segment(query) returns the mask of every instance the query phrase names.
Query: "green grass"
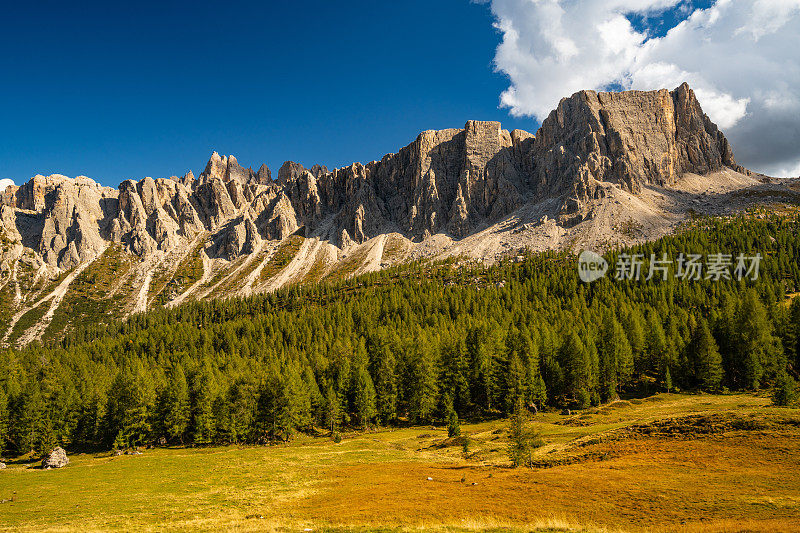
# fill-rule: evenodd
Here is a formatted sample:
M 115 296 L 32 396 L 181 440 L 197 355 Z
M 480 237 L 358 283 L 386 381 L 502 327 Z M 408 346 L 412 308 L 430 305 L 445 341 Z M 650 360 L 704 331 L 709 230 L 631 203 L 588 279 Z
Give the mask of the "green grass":
M 351 249 L 348 255 L 335 266 L 329 275 L 329 279 L 333 281 L 338 281 L 345 280 L 350 277 L 363 265 L 366 260 L 368 250 L 364 245 L 356 249 Z
M 73 455 L 69 467 L 56 471 L 43 471 L 19 465 L 11 465 L 0 479 L 0 499 L 13 500 L 0 506 L 0 523 L 7 527 L 37 530 L 58 526 L 70 529 L 143 529 L 172 523 L 177 530 L 212 529 L 228 524 L 248 521 L 251 514 L 274 515 L 277 510 L 312 491 L 317 484 L 316 475 L 322 469 L 343 461 L 357 463 L 369 462 L 378 454 L 382 461 L 406 459 L 400 452 L 385 452 L 381 445 L 355 439 L 334 448 L 325 441 L 299 443 L 288 447 L 179 449 L 152 449 L 139 456 Z
M 314 259 L 313 263 L 304 277 L 303 282 L 320 282 L 325 276 L 328 270 L 329 265 L 326 259 L 326 255 L 322 253 L 318 253 Z
M 403 237 L 393 234 L 387 236 L 387 240 L 384 246 L 382 261 L 392 263 L 401 261 L 404 257 L 408 246 L 407 242 Z
M 233 294 L 242 287 L 244 281 L 259 265 L 266 257 L 268 251 L 262 250 L 248 257 L 249 262 L 237 272 L 224 281 L 221 285 L 215 292 L 216 295 L 228 295 Z
M 259 280 L 264 283 L 276 275 L 292 261 L 299 251 L 305 239 L 301 236 L 297 235 L 291 235 L 279 244 L 275 252 L 267 263 L 262 269 L 259 276 Z
M 0 530 L 29 531 L 55 530 L 220 531 L 235 530 L 404 531 L 434 528 L 441 531 L 608 531 L 672 530 L 691 531 L 728 531 L 733 527 L 749 531 L 787 530 L 800 519 L 800 483 L 794 473 L 800 465 L 800 412 L 770 406 L 767 398 L 749 395 L 695 395 L 661 394 L 649 399 L 621 402 L 564 416 L 550 411 L 534 417 L 547 444 L 536 452 L 539 459 L 562 458 L 547 462 L 547 468 L 510 470 L 506 456 L 506 423 L 502 419 L 461 425 L 473 443 L 469 459 L 463 459 L 461 446 L 451 445 L 444 426 L 409 427 L 368 432 L 345 432 L 339 445 L 326 438 L 298 437 L 288 445 L 268 447 L 223 447 L 192 449 L 151 449 L 138 456 L 113 457 L 108 454 L 72 454 L 69 467 L 46 472 L 15 461 L 0 476 Z M 714 434 L 697 433 L 682 421 L 699 418 L 716 421 L 758 418 L 766 423 L 746 429 L 740 424 L 723 425 Z M 679 435 L 642 433 L 647 426 L 689 428 Z M 579 418 L 586 426 L 569 425 Z
M 202 278 L 203 270 L 202 252 L 206 242 L 201 241 L 182 259 L 171 278 L 163 283 L 164 284 L 153 292 L 155 299 L 155 303 L 159 305 L 164 305 L 186 291 L 193 285 Z
M 10 279 L 0 290 L 0 339 L 5 335 L 10 325 L 10 319 L 13 315 L 16 307 L 14 302 L 15 290 L 15 285 Z
M 247 260 L 247 256 L 240 256 L 231 262 L 223 265 L 219 268 L 214 275 L 202 284 L 201 288 L 205 290 L 218 284 L 231 274 Z M 225 296 L 220 290 L 223 287 L 218 287 L 211 296 Z
M 124 315 L 125 297 L 131 294 L 120 287 L 112 296 L 111 288 L 128 275 L 133 264 L 133 258 L 123 250 L 120 244 L 113 244 L 99 257 L 82 271 L 71 283 L 61 303 L 55 311 L 53 317 L 44 334 L 44 340 L 56 339 L 62 336 L 73 323 L 95 323 L 108 322 Z
M 34 287 L 35 293 L 40 296 L 46 296 L 52 292 L 62 283 L 69 273 L 68 271 L 61 271 L 54 279 L 41 278 Z
M 38 323 L 42 319 L 49 309 L 51 304 L 49 300 L 31 309 L 21 316 L 19 320 L 14 325 L 8 338 L 7 343 L 12 346 L 26 331 Z

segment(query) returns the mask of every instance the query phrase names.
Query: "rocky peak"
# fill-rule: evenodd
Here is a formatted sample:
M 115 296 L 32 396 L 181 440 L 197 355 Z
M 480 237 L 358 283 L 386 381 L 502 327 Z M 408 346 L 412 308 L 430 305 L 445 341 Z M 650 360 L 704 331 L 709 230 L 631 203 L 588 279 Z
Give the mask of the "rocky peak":
M 262 164 L 257 173 L 256 172 L 257 184 L 268 184 L 272 183 L 272 177 L 270 169 L 268 168 L 266 164 Z
M 636 194 L 645 185 L 670 186 L 685 172 L 706 173 L 726 166 L 741 172 L 748 172 L 735 163 L 728 142 L 701 109 L 692 90 L 685 83 L 675 90 L 608 92 L 581 91 L 561 101 L 543 122 L 535 137 L 530 155 L 533 159 L 532 184 L 538 197 L 567 194 L 564 213 L 578 212 L 585 201 L 602 194 L 601 182 L 614 183 Z
M 234 181 L 243 186 L 252 183 L 269 183 L 271 180 L 271 174 L 266 165 L 262 165 L 257 175 L 251 168 L 245 168 L 241 166 L 233 155 L 225 156 L 221 156 L 215 151 L 214 151 L 199 179 L 200 184 L 216 179 L 226 182 Z
M 280 185 L 284 185 L 294 181 L 306 171 L 306 170 L 302 164 L 287 160 L 283 163 L 278 172 L 277 181 Z
M 521 130 L 504 131 L 499 122 L 469 121 L 461 128 L 424 131 L 406 147 L 367 164 L 357 163 L 331 171 L 317 164 L 310 169 L 289 160 L 282 165 L 274 182 L 269 168 L 262 164 L 257 173 L 240 165 L 234 156 L 221 156 L 215 151 L 197 181 L 191 171 L 181 178 L 126 181 L 116 190 L 100 186 L 86 177 L 36 176 L 20 187 L 8 187 L 0 199 L 3 230 L 40 254 L 44 262 L 64 269 L 75 265 L 101 250 L 108 241 L 125 243 L 129 250 L 143 257 L 157 250 L 168 250 L 189 242 L 203 231 L 210 232 L 220 256 L 229 259 L 256 250 L 264 240 L 281 239 L 302 227 L 309 233 L 326 228 L 326 236 L 344 248 L 392 230 L 418 240 L 443 231 L 459 239 L 501 219 L 529 202 L 552 198 L 561 204 L 561 223 L 582 218 L 590 201 L 606 194 L 610 187 L 619 186 L 635 194 L 647 185 L 670 186 L 686 171 L 700 174 L 726 167 L 746 173 L 734 160 L 728 141 L 702 111 L 691 89 L 685 84 L 672 91 L 632 91 L 617 93 L 582 91 L 562 100 L 535 135 Z

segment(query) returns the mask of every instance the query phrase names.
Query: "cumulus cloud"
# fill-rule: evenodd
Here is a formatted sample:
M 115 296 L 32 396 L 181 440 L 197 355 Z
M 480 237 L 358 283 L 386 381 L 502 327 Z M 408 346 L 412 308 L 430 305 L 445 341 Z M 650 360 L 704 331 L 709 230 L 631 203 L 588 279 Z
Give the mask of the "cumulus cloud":
M 496 68 L 507 75 L 511 85 L 499 98 L 514 116 L 533 116 L 542 121 L 561 98 L 582 89 L 606 90 L 610 88 L 639 89 L 675 88 L 685 80 L 692 86 L 704 110 L 725 131 L 733 145 L 737 160 L 750 168 L 775 175 L 788 175 L 800 168 L 800 0 L 717 0 L 705 9 L 697 8 L 685 0 L 491 0 L 491 9 L 502 38 L 495 55 Z M 652 29 L 667 13 L 682 20 L 660 37 Z M 645 22 L 634 27 L 633 18 Z
M 10 179 L 0 179 L 0 192 L 3 192 L 9 186 L 15 185 L 14 181 Z

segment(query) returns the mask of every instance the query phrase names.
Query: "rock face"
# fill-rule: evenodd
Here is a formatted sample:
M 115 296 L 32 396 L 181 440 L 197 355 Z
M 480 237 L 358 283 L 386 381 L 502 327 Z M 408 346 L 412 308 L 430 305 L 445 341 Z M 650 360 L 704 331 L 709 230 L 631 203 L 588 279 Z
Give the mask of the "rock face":
M 65 451 L 60 447 L 56 447 L 49 455 L 42 460 L 42 468 L 46 469 L 57 468 L 61 468 L 67 465 L 69 461 Z
M 685 172 L 701 174 L 728 167 L 745 174 L 750 173 L 735 162 L 730 146 L 724 136 L 703 112 L 691 88 L 684 84 L 671 92 L 664 90 L 645 92 L 601 93 L 582 91 L 564 99 L 543 123 L 532 144 L 531 155 L 533 160 L 532 185 L 539 197 L 558 191 L 567 194 L 565 213 L 577 211 L 582 202 L 601 194 L 600 182 L 615 183 L 636 194 L 646 183 L 669 187 Z
M 692 91 L 685 84 L 673 91 L 606 93 L 582 91 L 562 100 L 535 135 L 519 130 L 508 132 L 497 122 L 468 121 L 464 128 L 422 132 L 410 145 L 367 164 L 357 163 L 331 171 L 317 164 L 308 170 L 298 163 L 284 162 L 275 181 L 265 164 L 256 172 L 240 165 L 234 156 L 221 156 L 214 152 L 198 179 L 190 172 L 184 176 L 123 182 L 117 189 L 102 187 L 86 177 L 36 176 L 20 187 L 8 187 L 0 198 L 0 228 L 7 243 L 0 261 L 7 261 L 25 249 L 33 250 L 45 264 L 67 270 L 101 253 L 111 243 L 119 243 L 142 259 L 189 243 L 202 234 L 209 233 L 207 254 L 230 260 L 257 251 L 264 241 L 283 239 L 297 231 L 319 235 L 343 248 L 393 230 L 417 241 L 442 232 L 456 238 L 465 237 L 534 201 L 551 198 L 560 203 L 559 222 L 582 219 L 586 204 L 616 185 L 636 195 L 645 185 L 670 186 L 686 171 L 700 174 L 728 167 L 747 174 L 734 160 L 728 141 L 702 111 Z

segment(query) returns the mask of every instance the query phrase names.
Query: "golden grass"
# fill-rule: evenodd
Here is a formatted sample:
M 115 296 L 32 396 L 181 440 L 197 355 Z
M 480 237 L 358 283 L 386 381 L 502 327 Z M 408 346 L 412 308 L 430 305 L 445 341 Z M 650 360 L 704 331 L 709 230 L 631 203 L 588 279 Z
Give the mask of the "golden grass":
M 650 400 L 618 403 L 576 414 L 589 425 L 576 427 L 566 424 L 572 418 L 549 412 L 536 416 L 547 445 L 536 454 L 540 460 L 572 457 L 573 463 L 533 469 L 511 469 L 505 456 L 506 437 L 503 420 L 462 425 L 462 431 L 472 437 L 474 459 L 463 460 L 460 446 L 449 446 L 445 428 L 415 427 L 344 435 L 342 444 L 302 436 L 287 446 L 149 450 L 140 456 L 76 455 L 64 470 L 42 471 L 14 463 L 0 473 L 0 501 L 14 499 L 0 505 L 0 530 L 270 531 L 326 530 L 443 531 L 687 531 L 796 531 L 800 514 L 800 412 L 769 406 L 769 399 L 747 395 L 718 396 L 662 394 Z

